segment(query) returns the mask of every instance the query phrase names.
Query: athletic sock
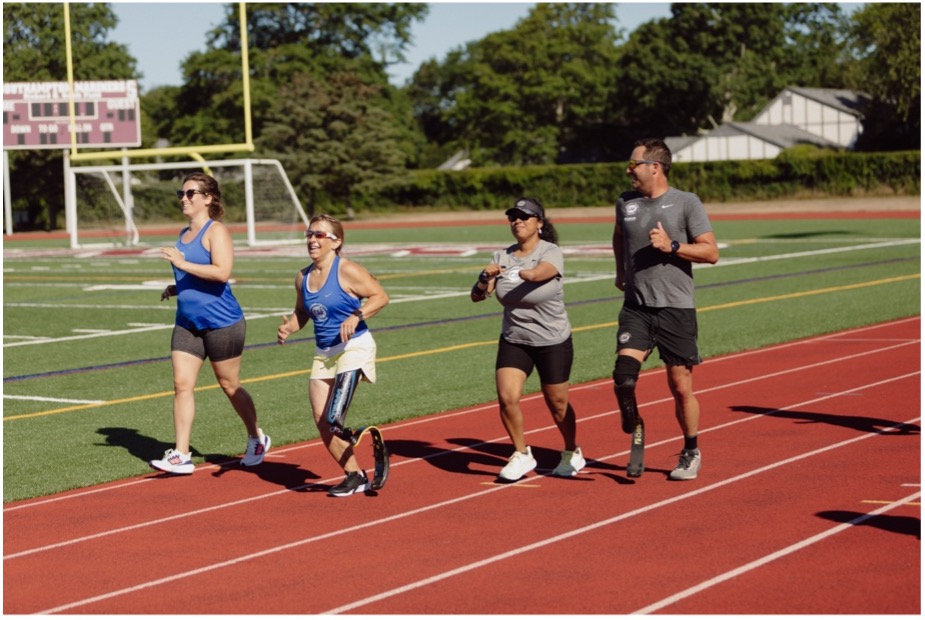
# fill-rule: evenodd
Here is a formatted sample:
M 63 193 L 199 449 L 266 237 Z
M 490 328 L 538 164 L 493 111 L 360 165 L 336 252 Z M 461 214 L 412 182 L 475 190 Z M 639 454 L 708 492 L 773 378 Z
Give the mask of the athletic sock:
M 696 434 L 695 436 L 691 437 L 685 436 L 684 441 L 684 449 L 689 451 L 693 451 L 698 450 L 698 438 Z

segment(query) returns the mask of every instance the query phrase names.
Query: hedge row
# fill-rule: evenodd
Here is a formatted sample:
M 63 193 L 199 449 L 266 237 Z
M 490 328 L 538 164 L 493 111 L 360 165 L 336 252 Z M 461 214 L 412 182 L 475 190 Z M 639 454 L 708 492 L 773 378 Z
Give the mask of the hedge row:
M 698 194 L 704 202 L 756 201 L 794 198 L 881 195 L 916 195 L 920 193 L 920 151 L 883 153 L 783 154 L 774 160 L 754 160 L 675 164 L 670 171 L 671 185 Z M 477 169 L 459 171 L 415 170 L 407 178 L 394 181 L 377 192 L 354 196 L 355 209 L 381 212 L 399 209 L 429 208 L 471 210 L 496 209 L 504 207 L 514 198 L 525 195 L 539 198 L 546 206 L 565 207 L 598 206 L 613 204 L 620 193 L 629 189 L 624 162 L 617 163 Z M 343 213 L 336 205 L 323 200 L 318 207 Z

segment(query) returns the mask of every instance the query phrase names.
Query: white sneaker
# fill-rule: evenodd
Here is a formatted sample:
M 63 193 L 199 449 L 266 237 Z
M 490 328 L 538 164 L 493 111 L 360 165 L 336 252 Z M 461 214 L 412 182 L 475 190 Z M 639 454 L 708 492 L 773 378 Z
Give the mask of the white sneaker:
M 149 465 L 153 468 L 165 472 L 177 474 L 193 474 L 195 467 L 191 460 L 191 453 L 184 454 L 174 449 L 170 449 L 165 452 L 163 459 L 149 461 Z
M 573 451 L 566 450 L 562 452 L 559 464 L 552 472 L 553 476 L 567 477 L 576 476 L 586 464 L 586 461 L 582 454 L 580 446 Z
M 248 437 L 247 445 L 245 454 L 240 463 L 244 466 L 255 466 L 261 464 L 271 445 L 271 440 L 269 436 L 264 434 L 262 429 L 258 429 L 259 437 Z
M 700 470 L 702 462 L 701 455 L 699 450 L 687 450 L 685 449 L 681 451 L 678 464 L 673 471 L 669 474 L 669 478 L 675 480 L 689 480 L 696 479 Z
M 525 454 L 515 450 L 507 464 L 499 474 L 500 478 L 510 481 L 514 481 L 518 480 L 535 468 L 537 464 L 532 454 L 531 448 L 527 446 Z

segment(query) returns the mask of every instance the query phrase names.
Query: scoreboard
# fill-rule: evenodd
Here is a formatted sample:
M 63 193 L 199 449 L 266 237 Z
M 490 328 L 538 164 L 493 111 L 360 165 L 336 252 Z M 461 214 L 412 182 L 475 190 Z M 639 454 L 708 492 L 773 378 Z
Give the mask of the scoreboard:
M 71 144 L 70 92 L 68 82 L 9 82 L 3 84 L 3 149 L 69 149 Z M 109 81 L 74 81 L 74 131 L 77 145 L 86 148 L 108 148 L 137 147 L 141 145 L 140 104 L 137 82 L 133 80 L 113 80 Z

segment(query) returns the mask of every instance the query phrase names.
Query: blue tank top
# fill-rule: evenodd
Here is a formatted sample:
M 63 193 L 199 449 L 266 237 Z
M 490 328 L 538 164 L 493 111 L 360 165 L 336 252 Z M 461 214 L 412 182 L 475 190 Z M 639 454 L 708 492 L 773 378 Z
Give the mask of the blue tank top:
M 206 280 L 188 273 L 173 266 L 177 289 L 177 303 L 176 324 L 187 329 L 216 329 L 231 326 L 238 322 L 245 316 L 228 283 Z M 182 243 L 182 237 L 189 228 L 183 229 L 175 246 L 189 262 L 206 265 L 211 264 L 211 253 L 202 246 L 202 237 L 214 221 L 210 219 L 190 243 Z
M 341 287 L 339 280 L 340 256 L 335 256 L 331 272 L 320 290 L 312 293 L 308 288 L 309 274 L 314 268 L 314 264 L 310 266 L 303 279 L 302 294 L 303 304 L 313 321 L 316 346 L 322 349 L 328 349 L 341 343 L 340 326 L 354 311 L 360 308 L 362 302 L 357 298 L 352 296 Z M 361 320 L 357 326 L 354 337 L 360 335 L 368 330 L 365 321 Z

